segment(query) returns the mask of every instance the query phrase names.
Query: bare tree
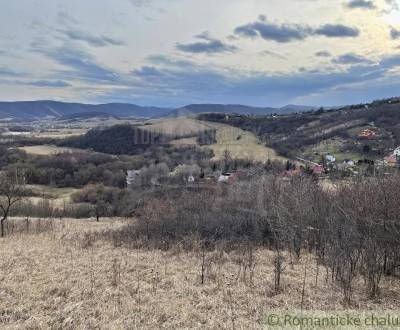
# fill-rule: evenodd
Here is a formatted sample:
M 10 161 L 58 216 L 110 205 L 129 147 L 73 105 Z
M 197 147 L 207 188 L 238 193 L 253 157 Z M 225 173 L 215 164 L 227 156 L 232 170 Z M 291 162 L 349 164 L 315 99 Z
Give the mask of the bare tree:
M 5 174 L 1 174 L 0 177 L 0 237 L 4 237 L 5 234 L 4 229 L 4 224 L 8 218 L 11 210 L 15 204 L 21 200 L 20 195 L 20 189 L 18 184 L 16 179 L 15 181 Z
M 103 200 L 104 199 L 99 198 L 96 202 L 94 209 L 94 213 L 96 217 L 96 221 L 99 222 L 101 217 L 107 216 L 109 212 L 110 206 L 108 203 Z

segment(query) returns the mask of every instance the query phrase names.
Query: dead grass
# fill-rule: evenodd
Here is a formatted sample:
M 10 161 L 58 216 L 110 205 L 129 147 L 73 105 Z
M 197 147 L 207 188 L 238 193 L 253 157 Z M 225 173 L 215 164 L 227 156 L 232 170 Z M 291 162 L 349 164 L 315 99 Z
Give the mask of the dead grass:
M 203 131 L 208 129 L 208 126 L 202 122 L 194 119 L 184 118 L 172 118 L 170 119 L 165 119 L 161 120 L 153 121 L 151 125 L 142 126 L 142 128 L 162 133 L 173 136 L 179 137 L 183 137 L 190 134 L 195 134 Z
M 71 196 L 80 189 L 70 188 L 62 188 L 52 187 L 44 185 L 25 185 L 25 188 L 31 190 L 38 196 L 34 197 L 29 197 L 28 199 L 36 204 L 39 202 L 43 201 L 43 197 L 50 200 L 54 206 L 61 207 L 66 204 L 71 203 Z
M 178 139 L 171 141 L 171 145 L 178 146 L 194 146 L 198 145 L 197 138 L 193 137 L 194 138 L 184 138 Z
M 88 233 L 121 226 L 126 220 L 111 219 L 104 222 L 67 220 L 54 220 L 53 231 L 40 234 L 15 234 L 0 240 L 0 320 L 2 329 L 189 329 L 255 329 L 262 328 L 259 321 L 267 311 L 272 309 L 287 310 L 300 308 L 302 297 L 302 276 L 304 269 L 304 262 L 309 260 L 310 256 L 304 256 L 302 260 L 292 266 L 287 264 L 283 277 L 283 293 L 277 295 L 273 294 L 273 252 L 266 250 L 257 250 L 255 257 L 256 264 L 253 281 L 239 276 L 238 255 L 234 253 L 227 254 L 209 253 L 206 257 L 206 261 L 221 260 L 206 269 L 205 285 L 200 285 L 201 256 L 195 253 L 182 253 L 178 249 L 169 252 L 136 250 L 113 246 L 107 241 L 91 241 Z M 304 304 L 305 309 L 332 310 L 343 310 L 341 291 L 330 282 L 325 282 L 325 270 L 320 267 L 317 285 L 315 281 L 315 262 L 311 261 L 307 271 L 309 276 L 306 282 Z M 362 289 L 356 289 L 354 309 L 398 309 L 400 305 L 398 298 L 398 284 L 387 282 L 383 284 L 384 300 L 369 301 Z
M 220 160 L 224 158 L 225 150 L 228 150 L 232 158 L 241 159 L 250 159 L 264 162 L 268 160 L 278 160 L 285 161 L 286 159 L 277 155 L 274 150 L 263 145 L 254 134 L 232 126 L 216 123 L 207 123 L 208 127 L 213 127 L 217 129 L 217 136 L 216 134 L 217 143 L 213 145 L 209 146 L 214 152 L 215 155 L 214 160 Z
M 217 129 L 216 137 L 217 143 L 209 145 L 203 147 L 213 149 L 215 156 L 212 160 L 220 160 L 224 158 L 225 151 L 228 150 L 232 158 L 237 159 L 247 159 L 264 162 L 268 160 L 277 160 L 286 161 L 286 158 L 278 156 L 274 150 L 263 145 L 254 134 L 235 127 L 223 124 L 203 121 L 187 118 L 173 118 L 154 121 L 150 125 L 142 126 L 142 128 L 159 132 L 177 137 L 171 144 L 177 146 L 189 146 L 198 145 L 196 137 L 190 138 L 184 137 L 190 134 L 194 134 L 211 129 Z
M 84 135 L 88 131 L 87 129 L 79 128 L 72 128 L 68 129 L 60 128 L 61 129 L 45 130 L 44 130 L 40 132 L 35 132 L 31 135 L 34 137 L 41 138 L 46 138 L 61 139 L 78 136 Z
M 344 161 L 346 159 L 350 159 L 355 161 L 363 158 L 363 155 L 357 153 L 347 152 L 342 151 L 344 145 L 345 145 L 346 141 L 339 137 L 335 137 L 334 139 L 330 139 L 322 141 L 319 143 L 312 146 L 308 147 L 303 154 L 318 163 L 321 159 L 322 155 L 331 154 L 335 156 L 337 161 L 340 162 Z
M 19 147 L 20 150 L 23 150 L 29 154 L 34 155 L 40 155 L 44 156 L 58 154 L 68 152 L 73 152 L 73 149 L 69 148 L 65 148 L 52 145 L 41 145 L 37 146 L 29 146 Z

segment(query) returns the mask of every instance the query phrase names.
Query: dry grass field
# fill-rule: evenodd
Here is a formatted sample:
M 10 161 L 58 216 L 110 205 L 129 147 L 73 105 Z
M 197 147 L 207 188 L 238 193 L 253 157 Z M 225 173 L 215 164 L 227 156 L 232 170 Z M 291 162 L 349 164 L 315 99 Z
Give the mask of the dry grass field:
M 235 127 L 223 124 L 208 122 L 187 118 L 174 118 L 165 120 L 155 121 L 150 125 L 142 126 L 143 128 L 157 131 L 166 134 L 179 137 L 171 143 L 177 146 L 197 145 L 197 138 L 188 138 L 183 136 L 193 134 L 209 129 L 217 129 L 216 137 L 217 143 L 204 147 L 213 149 L 215 155 L 214 160 L 219 160 L 223 159 L 226 150 L 228 150 L 232 158 L 241 159 L 249 159 L 258 161 L 277 160 L 281 160 L 285 161 L 286 159 L 277 155 L 273 149 L 265 147 L 254 134 Z
M 153 250 L 136 250 L 114 245 L 105 239 L 91 239 L 96 232 L 121 227 L 127 220 L 111 219 L 98 223 L 91 220 L 82 221 L 72 220 L 52 220 L 51 225 L 43 220 L 38 231 L 38 221 L 30 223 L 29 232 L 23 219 L 13 221 L 21 226 L 21 232 L 15 232 L 0 240 L 0 329 L 262 329 L 260 321 L 268 311 L 300 309 L 302 298 L 303 274 L 307 272 L 304 293 L 303 309 L 330 310 L 342 310 L 350 307 L 344 305 L 340 288 L 326 280 L 326 271 L 321 266 L 317 272 L 313 256 L 304 255 L 301 260 L 290 265 L 287 258 L 282 280 L 283 292 L 275 294 L 273 288 L 273 252 L 266 250 L 256 250 L 254 256 L 255 267 L 252 274 L 240 267 L 241 256 L 237 253 L 210 252 L 205 255 L 206 264 L 205 282 L 202 286 L 200 278 L 202 261 L 201 253 L 180 251 L 179 246 L 168 252 Z M 360 286 L 356 285 L 352 309 L 398 310 L 400 306 L 398 296 L 399 288 L 389 281 L 382 284 L 384 298 L 372 301 L 367 298 L 360 281 Z
M 75 128 L 65 129 L 61 128 L 59 129 L 54 129 L 44 130 L 40 132 L 34 132 L 31 136 L 38 138 L 44 138 L 61 139 L 78 136 L 83 135 L 89 130 L 82 128 Z
M 208 127 L 213 127 L 217 129 L 217 136 L 216 134 L 217 143 L 213 145 L 209 146 L 214 152 L 216 161 L 224 157 L 225 150 L 228 150 L 232 158 L 241 159 L 250 159 L 258 161 L 277 160 L 285 161 L 286 159 L 277 155 L 274 150 L 263 145 L 254 134 L 232 126 L 216 123 L 207 123 Z
M 195 134 L 203 131 L 209 128 L 207 125 L 200 121 L 194 119 L 186 118 L 175 118 L 150 121 L 151 125 L 140 126 L 147 130 L 151 130 L 173 136 L 179 137 L 183 137 L 190 134 Z
M 52 145 L 40 145 L 38 146 L 27 146 L 21 147 L 18 149 L 23 150 L 29 154 L 34 155 L 39 155 L 44 156 L 58 154 L 67 152 L 71 152 L 74 150 L 70 148 L 68 148 L 60 147 Z
M 63 207 L 63 205 L 71 203 L 71 196 L 80 189 L 70 188 L 61 188 L 53 187 L 42 185 L 25 185 L 25 188 L 30 190 L 34 192 L 36 196 L 41 196 L 39 197 L 28 197 L 27 199 L 32 202 L 36 204 L 43 201 L 43 197 L 46 199 L 50 200 L 51 204 L 58 207 Z
M 314 161 L 318 163 L 321 159 L 322 155 L 330 154 L 334 155 L 338 162 L 342 162 L 346 159 L 350 159 L 356 161 L 363 158 L 364 155 L 356 153 L 346 152 L 341 151 L 346 141 L 338 137 L 333 138 L 335 139 L 324 140 L 319 143 L 309 147 L 305 150 L 303 154 Z
M 194 138 L 182 138 L 171 141 L 171 145 L 178 146 L 194 146 L 198 145 L 197 138 L 193 137 Z

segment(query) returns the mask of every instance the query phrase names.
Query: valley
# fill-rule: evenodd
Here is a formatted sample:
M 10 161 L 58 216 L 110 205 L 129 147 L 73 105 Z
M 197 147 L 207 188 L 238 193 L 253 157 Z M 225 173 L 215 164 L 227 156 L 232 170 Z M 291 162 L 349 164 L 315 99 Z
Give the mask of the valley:
M 267 0 L 135 0 L 101 1 L 32 0 L 2 2 L 0 16 L 0 330 L 204 330 L 291 329 L 304 330 L 395 330 L 400 323 L 400 0 Z
M 3 301 L 8 307 L 0 322 L 22 328 L 61 328 L 69 329 L 93 327 L 124 328 L 129 324 L 143 329 L 186 327 L 263 328 L 266 312 L 271 309 L 301 310 L 398 310 L 398 271 L 398 209 L 399 189 L 398 159 L 395 155 L 398 141 L 398 103 L 382 103 L 376 106 L 311 111 L 291 114 L 256 116 L 217 112 L 186 116 L 145 119 L 125 119 L 105 117 L 72 116 L 68 119 L 48 119 L 44 121 L 7 121 L 0 124 L 0 206 L 12 205 L 3 224 L 2 252 Z M 354 265 L 352 257 L 360 256 Z M 391 154 L 394 162 L 385 157 Z

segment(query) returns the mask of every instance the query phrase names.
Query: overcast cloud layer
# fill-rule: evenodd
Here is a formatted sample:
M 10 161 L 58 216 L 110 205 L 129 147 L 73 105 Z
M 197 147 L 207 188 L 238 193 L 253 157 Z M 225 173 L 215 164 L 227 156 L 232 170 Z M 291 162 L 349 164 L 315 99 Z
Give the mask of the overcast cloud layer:
M 312 105 L 336 105 L 369 101 L 378 98 L 400 95 L 400 0 L 217 0 L 100 0 L 92 1 L 70 0 L 15 0 L 1 4 L 0 20 L 0 100 L 22 100 L 49 99 L 95 103 L 106 102 L 126 102 L 148 105 L 175 107 L 191 103 L 238 103 L 261 106 L 276 106 L 292 103 Z

